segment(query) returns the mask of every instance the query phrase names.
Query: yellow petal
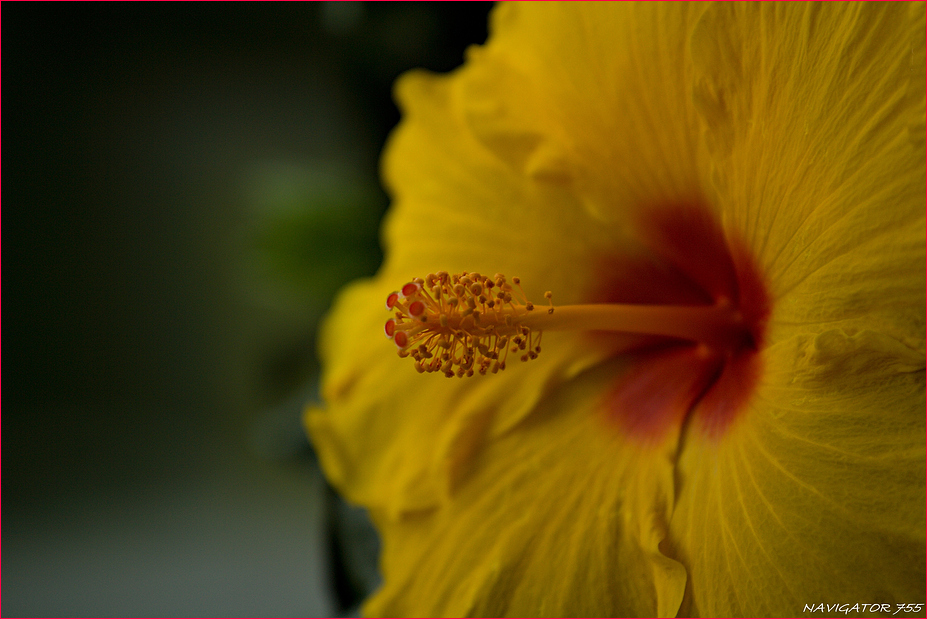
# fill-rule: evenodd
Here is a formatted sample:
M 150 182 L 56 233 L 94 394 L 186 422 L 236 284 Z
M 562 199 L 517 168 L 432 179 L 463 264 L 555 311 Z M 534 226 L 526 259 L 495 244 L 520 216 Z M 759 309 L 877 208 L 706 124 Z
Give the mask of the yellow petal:
M 673 508 L 672 456 L 676 438 L 658 446 L 645 448 L 626 442 L 604 428 L 599 409 L 602 390 L 620 368 L 614 363 L 576 379 L 541 404 L 538 413 L 496 441 L 481 454 L 469 483 L 439 510 L 407 515 L 398 521 L 373 513 L 384 535 L 382 567 L 387 576 L 384 586 L 365 606 L 365 614 L 377 616 L 674 616 L 682 599 L 686 580 L 685 570 L 661 551 L 667 519 Z
M 710 7 L 694 31 L 691 50 L 695 60 L 694 95 L 705 125 L 715 187 L 726 227 L 743 236 L 764 273 L 775 305 L 774 320 L 812 331 L 836 326 L 861 329 L 874 326 L 913 346 L 923 347 L 924 233 L 924 134 L 915 130 L 924 123 L 924 3 L 724 3 Z
M 390 140 L 384 157 L 384 177 L 394 201 L 383 230 L 388 259 L 379 277 L 398 279 L 397 286 L 413 276 L 422 276 L 431 271 L 500 273 L 521 278 L 529 298 L 538 301 L 546 290 L 555 291 L 555 302 L 563 304 L 580 302 L 597 285 L 594 265 L 604 255 L 611 254 L 626 235 L 618 226 L 605 226 L 587 215 L 575 195 L 560 185 L 540 184 L 506 165 L 475 138 L 463 117 L 464 89 L 471 74 L 482 69 L 468 65 L 450 76 L 436 76 L 420 72 L 407 73 L 397 82 L 396 96 L 405 118 Z
M 595 217 L 610 222 L 622 222 L 637 209 L 700 199 L 702 186 L 698 158 L 698 124 L 686 77 L 691 68 L 685 44 L 703 6 L 672 3 L 551 3 L 528 4 L 510 3 L 499 5 L 492 15 L 490 42 L 467 60 L 476 67 L 468 89 L 467 117 L 481 142 L 514 169 L 541 180 L 550 180 L 569 185 Z
M 727 228 L 742 231 L 766 274 L 773 301 L 760 387 L 741 420 L 721 441 L 705 437 L 693 423 L 679 461 L 678 505 L 671 522 L 671 553 L 689 568 L 690 584 L 683 612 L 697 616 L 798 615 L 808 603 L 892 603 L 924 597 L 924 289 L 924 194 L 923 133 L 914 141 L 912 128 L 923 122 L 923 65 L 912 72 L 911 58 L 923 58 L 923 4 L 713 5 L 696 28 L 692 45 L 699 75 L 695 93 L 706 126 L 715 182 Z
M 924 599 L 924 387 L 923 358 L 892 339 L 867 331 L 854 336 L 832 330 L 815 338 L 798 338 L 767 350 L 768 365 L 759 394 L 739 425 L 719 443 L 696 432 L 689 435 L 679 462 L 679 501 L 671 523 L 672 554 L 689 569 L 690 585 L 685 613 L 694 616 L 797 616 L 809 603 L 892 603 Z

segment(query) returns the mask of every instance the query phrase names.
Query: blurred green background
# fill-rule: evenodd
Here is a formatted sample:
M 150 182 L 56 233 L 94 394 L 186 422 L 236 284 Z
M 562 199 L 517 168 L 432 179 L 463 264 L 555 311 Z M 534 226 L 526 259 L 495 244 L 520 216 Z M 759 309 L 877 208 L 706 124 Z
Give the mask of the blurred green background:
M 374 273 L 381 258 L 376 231 L 388 201 L 377 181 L 378 158 L 386 136 L 399 118 L 389 93 L 395 77 L 414 66 L 445 72 L 461 64 L 466 45 L 485 41 L 488 3 L 70 4 L 2 4 L 4 352 L 2 407 L 2 613 L 9 615 L 307 616 L 350 613 L 374 579 L 369 531 L 325 486 L 299 422 L 300 410 L 316 393 L 315 331 L 337 288 L 353 278 Z

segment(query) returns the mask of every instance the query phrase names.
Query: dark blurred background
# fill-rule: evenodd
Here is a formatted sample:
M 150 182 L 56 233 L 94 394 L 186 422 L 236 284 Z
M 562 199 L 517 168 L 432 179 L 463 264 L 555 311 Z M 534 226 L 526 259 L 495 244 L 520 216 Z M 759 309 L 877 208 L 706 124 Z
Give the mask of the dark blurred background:
M 377 163 L 385 138 L 399 117 L 390 95 L 394 78 L 414 66 L 445 72 L 461 64 L 466 46 L 485 41 L 488 3 L 315 3 L 2 4 L 3 389 L 2 394 L 2 613 L 7 616 L 237 615 L 304 616 L 350 613 L 375 581 L 375 544 L 357 511 L 344 506 L 325 486 L 299 422 L 303 405 L 315 397 L 318 371 L 315 331 L 336 290 L 350 279 L 374 273 L 381 258 L 376 229 L 389 201 L 378 184 Z

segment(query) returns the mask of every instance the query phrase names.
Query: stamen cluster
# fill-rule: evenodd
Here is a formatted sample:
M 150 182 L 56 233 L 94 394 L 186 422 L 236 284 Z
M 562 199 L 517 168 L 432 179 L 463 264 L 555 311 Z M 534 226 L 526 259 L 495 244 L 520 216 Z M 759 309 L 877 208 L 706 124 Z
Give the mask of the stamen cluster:
M 449 274 L 442 271 L 413 280 L 387 297 L 386 306 L 395 316 L 385 323 L 385 333 L 399 347 L 399 357 L 412 357 L 418 372 L 442 372 L 447 377 L 494 373 L 505 369 L 508 354 L 521 352 L 521 361 L 535 360 L 540 352 L 541 334 L 520 323 L 521 318 L 534 310 L 534 305 L 528 301 L 517 277 L 508 282 L 504 275 L 496 274 L 492 277 L 474 273 Z

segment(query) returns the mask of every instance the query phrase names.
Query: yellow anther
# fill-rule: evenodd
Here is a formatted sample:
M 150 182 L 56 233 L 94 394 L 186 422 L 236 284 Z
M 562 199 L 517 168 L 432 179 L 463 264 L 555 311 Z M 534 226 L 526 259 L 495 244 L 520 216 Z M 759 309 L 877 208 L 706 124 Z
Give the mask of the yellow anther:
M 547 291 L 544 293 L 544 297 L 549 300 L 549 305 L 548 314 L 553 314 L 554 310 L 554 308 L 552 302 L 552 293 L 551 291 Z
M 446 272 L 440 271 L 414 280 L 402 288 L 400 295 L 391 295 L 387 303 L 396 317 L 387 323 L 386 333 L 398 344 L 400 356 L 413 358 L 417 372 L 441 372 L 448 376 L 472 376 L 475 370 L 482 374 L 504 370 L 511 339 L 517 337 L 523 348 L 532 328 L 521 324 L 532 306 L 522 292 L 518 301 L 513 298 L 512 288 L 501 273 L 492 278 L 475 272 L 450 275 Z

